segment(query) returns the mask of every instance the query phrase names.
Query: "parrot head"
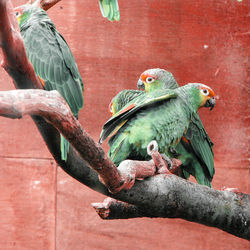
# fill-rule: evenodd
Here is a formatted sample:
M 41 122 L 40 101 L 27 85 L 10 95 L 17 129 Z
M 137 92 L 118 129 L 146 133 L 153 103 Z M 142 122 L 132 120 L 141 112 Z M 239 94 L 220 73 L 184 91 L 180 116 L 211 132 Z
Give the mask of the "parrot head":
M 15 8 L 15 14 L 19 25 L 25 21 L 26 20 L 27 20 L 30 14 L 29 12 L 25 11 L 25 5 L 24 5 L 22 6 L 21 6 L 17 8 Z
M 210 111 L 214 108 L 215 104 L 215 94 L 213 90 L 209 87 L 206 85 L 199 83 L 190 83 L 185 86 L 191 86 L 192 92 L 191 90 L 192 94 L 191 97 L 193 97 L 194 101 L 198 107 L 198 108 L 205 107 L 210 107 Z M 197 97 L 198 95 L 198 99 Z
M 29 3 L 18 7 L 17 7 L 14 9 L 15 13 L 19 26 L 20 26 L 28 20 L 32 13 L 34 9 L 38 9 L 39 7 L 39 1 L 36 1 L 32 4 Z
M 153 69 L 149 69 L 143 72 L 140 77 L 137 83 L 137 88 L 140 90 L 145 90 L 145 92 L 149 92 L 153 91 L 157 89 L 174 89 L 179 87 L 175 79 L 171 73 L 163 69 L 155 68 Z

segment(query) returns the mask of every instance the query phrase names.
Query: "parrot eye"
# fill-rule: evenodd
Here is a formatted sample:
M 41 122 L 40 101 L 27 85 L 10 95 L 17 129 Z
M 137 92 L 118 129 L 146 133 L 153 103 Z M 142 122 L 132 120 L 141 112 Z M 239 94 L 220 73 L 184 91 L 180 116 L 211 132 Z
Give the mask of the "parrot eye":
M 109 105 L 109 111 L 112 116 L 113 114 L 113 98 Z
M 209 91 L 206 89 L 202 89 L 201 92 L 203 95 L 208 96 L 209 95 Z
M 155 81 L 156 80 L 152 77 L 147 77 L 146 80 L 147 83 L 151 83 Z
M 17 11 L 15 14 L 17 18 L 18 17 L 22 14 L 21 13 Z

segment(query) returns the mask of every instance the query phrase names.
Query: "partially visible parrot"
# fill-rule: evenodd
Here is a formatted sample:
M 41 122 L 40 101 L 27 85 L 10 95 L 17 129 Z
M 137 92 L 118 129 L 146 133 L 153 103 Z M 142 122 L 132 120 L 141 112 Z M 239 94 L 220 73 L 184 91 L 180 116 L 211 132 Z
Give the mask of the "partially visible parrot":
M 214 167 L 214 157 L 212 149 L 213 144 L 208 135 L 199 117 L 198 113 L 195 113 L 192 118 L 188 129 L 186 134 L 182 138 L 180 143 L 178 147 L 178 151 L 181 152 L 182 156 L 180 160 L 184 163 L 182 165 L 183 173 L 183 177 L 188 178 L 190 174 L 194 176 L 199 184 L 206 185 L 211 187 L 211 182 L 215 172 Z M 164 69 L 160 69 L 156 68 L 147 70 L 141 74 L 137 84 L 138 89 L 146 90 L 144 91 L 148 93 L 156 90 L 163 89 L 175 89 L 179 87 L 172 74 Z
M 126 89 L 118 93 L 112 100 L 109 105 L 109 112 L 113 115 L 119 111 L 121 109 L 128 103 L 135 98 L 141 95 L 145 95 L 145 92 L 138 90 L 130 90 Z
M 205 85 L 196 83 L 192 83 L 172 90 L 168 89 L 162 89 L 139 95 L 126 104 L 122 109 L 114 114 L 104 125 L 101 134 L 99 142 L 102 143 L 107 137 L 111 137 L 109 141 L 110 148 L 108 154 L 110 158 L 117 167 L 124 159 L 141 160 L 149 160 L 150 158 L 147 153 L 147 146 L 153 140 L 157 141 L 160 153 L 165 155 L 168 158 L 179 158 L 182 162 L 182 154 L 183 147 L 179 147 L 181 138 L 186 135 L 190 122 L 200 107 L 209 107 L 213 108 L 215 104 L 215 95 L 212 89 Z
M 15 10 L 16 15 L 27 52 L 28 57 L 34 68 L 35 72 L 41 81 L 46 90 L 57 90 L 64 98 L 68 104 L 74 116 L 78 118 L 78 112 L 83 106 L 83 82 L 74 58 L 72 53 L 67 43 L 60 33 L 56 29 L 55 25 L 51 21 L 46 12 L 37 6 L 37 1 L 33 4 L 24 5 Z M 61 134 L 61 158 L 66 161 L 69 148 L 69 143 Z
M 118 0 L 99 0 L 99 4 L 101 12 L 104 18 L 106 18 L 111 21 L 119 21 L 120 19 L 120 15 L 118 3 Z

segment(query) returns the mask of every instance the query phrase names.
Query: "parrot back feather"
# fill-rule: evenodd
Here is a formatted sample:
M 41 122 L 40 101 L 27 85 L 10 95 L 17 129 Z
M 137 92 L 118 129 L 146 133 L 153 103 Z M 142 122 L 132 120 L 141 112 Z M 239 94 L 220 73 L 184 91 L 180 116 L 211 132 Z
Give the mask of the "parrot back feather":
M 56 28 L 48 16 L 45 11 L 33 5 L 27 5 L 24 9 L 25 13 L 23 15 L 25 16 L 19 24 L 21 33 L 26 49 L 28 57 L 34 68 L 35 72 L 45 84 L 45 90 L 57 90 L 66 101 L 75 117 L 78 117 L 78 112 L 83 106 L 83 82 L 74 58 L 72 53 L 66 41 L 56 29 Z M 61 135 L 61 152 L 63 161 L 67 159 L 67 153 L 69 149 L 69 142 Z

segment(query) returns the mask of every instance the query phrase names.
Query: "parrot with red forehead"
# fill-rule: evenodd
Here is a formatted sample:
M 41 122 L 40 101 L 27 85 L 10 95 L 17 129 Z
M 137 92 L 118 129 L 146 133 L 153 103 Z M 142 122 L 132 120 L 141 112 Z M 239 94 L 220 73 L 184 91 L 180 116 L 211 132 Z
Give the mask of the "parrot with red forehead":
M 192 118 L 190 123 L 186 134 L 182 137 L 179 145 L 178 150 L 182 152 L 182 174 L 184 178 L 188 178 L 190 174 L 194 176 L 199 184 L 206 185 L 211 187 L 211 182 L 215 172 L 214 167 L 214 157 L 212 149 L 213 144 L 208 135 L 199 117 L 198 113 L 195 113 Z M 138 89 L 141 89 L 148 93 L 161 89 L 175 89 L 179 87 L 172 74 L 164 69 L 155 68 L 147 70 L 141 74 L 137 84 Z
M 74 116 L 78 118 L 78 112 L 83 106 L 83 82 L 74 58 L 72 53 L 67 43 L 60 33 L 56 29 L 56 28 L 44 10 L 38 7 L 38 3 L 37 1 L 32 4 L 27 4 L 15 9 L 15 13 L 17 18 L 21 33 L 29 60 L 33 66 L 36 74 L 42 82 L 45 90 L 57 90 L 67 102 Z M 69 148 L 69 142 L 60 134 L 61 142 L 60 146 L 61 150 L 61 159 L 66 161 Z
M 99 6 L 102 14 L 104 18 L 106 18 L 111 21 L 119 21 L 120 19 L 120 14 L 119 9 L 118 0 L 99 0 Z
M 110 137 L 109 144 L 110 148 L 108 154 L 110 158 L 117 167 L 123 160 L 129 159 L 136 160 L 149 160 L 150 156 L 147 153 L 147 147 L 150 142 L 155 140 L 158 144 L 159 152 L 165 156 L 165 159 L 173 158 L 177 158 L 186 163 L 194 157 L 192 154 L 184 157 L 183 153 L 187 154 L 184 147 L 180 142 L 187 132 L 190 122 L 197 113 L 197 110 L 202 107 L 209 107 L 213 108 L 215 104 L 215 95 L 212 89 L 205 85 L 197 83 L 191 83 L 175 89 L 160 89 L 139 95 L 134 98 L 112 116 L 104 125 L 101 134 L 99 142 L 102 143 L 106 138 Z

